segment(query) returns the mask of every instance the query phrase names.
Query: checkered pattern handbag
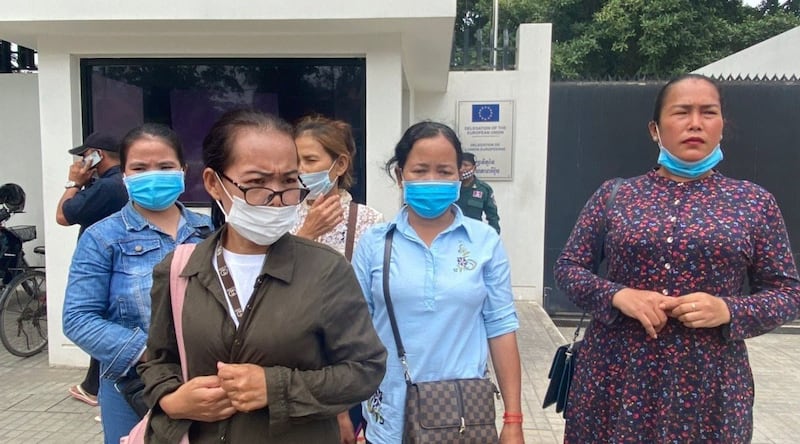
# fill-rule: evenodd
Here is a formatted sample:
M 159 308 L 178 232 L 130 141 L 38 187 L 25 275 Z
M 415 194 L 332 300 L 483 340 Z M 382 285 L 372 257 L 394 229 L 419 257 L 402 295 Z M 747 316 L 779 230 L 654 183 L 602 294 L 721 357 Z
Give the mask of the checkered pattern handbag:
M 404 368 L 407 390 L 403 444 L 491 444 L 499 442 L 495 421 L 495 409 L 494 398 L 500 392 L 489 378 L 459 379 L 413 383 L 410 377 L 405 352 L 399 332 L 389 291 L 389 266 L 394 225 L 387 231 L 384 255 L 383 284 L 384 296 L 400 360 Z
M 491 380 L 483 378 L 459 379 L 408 384 L 405 413 L 404 444 L 430 443 L 487 444 L 499 442 L 495 422 L 495 413 L 494 396 L 498 392 Z

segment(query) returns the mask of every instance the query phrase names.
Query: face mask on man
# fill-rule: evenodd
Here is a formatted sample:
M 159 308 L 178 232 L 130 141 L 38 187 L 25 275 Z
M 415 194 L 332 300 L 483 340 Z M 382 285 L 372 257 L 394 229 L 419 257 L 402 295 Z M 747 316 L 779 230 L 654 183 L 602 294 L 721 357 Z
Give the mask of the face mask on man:
M 708 172 L 716 166 L 724 158 L 720 144 L 717 144 L 713 150 L 705 157 L 696 161 L 686 161 L 676 156 L 667 150 L 662 143 L 658 126 L 656 126 L 657 140 L 659 151 L 658 164 L 664 167 L 671 173 L 684 178 L 695 179 L 700 177 Z
M 421 217 L 428 219 L 434 219 L 442 215 L 459 198 L 461 181 L 407 181 L 402 181 L 404 199 L 405 203 L 417 214 Z
M 335 159 L 330 168 L 327 170 L 311 173 L 300 174 L 299 176 L 301 181 L 310 191 L 308 198 L 312 200 L 325 195 L 333 188 L 334 183 L 330 178 L 330 173 L 336 164 L 336 160 Z
M 221 178 L 217 174 L 217 179 L 226 195 L 232 200 L 231 212 L 226 213 L 220 201 L 215 201 L 226 217 L 226 222 L 241 236 L 257 245 L 268 246 L 274 243 L 293 228 L 297 220 L 297 207 L 293 205 L 279 207 L 267 206 L 251 206 L 243 199 L 237 196 L 231 196 L 223 185 Z
M 144 172 L 133 175 L 125 176 L 123 180 L 131 200 L 143 208 L 153 211 L 162 211 L 168 208 L 174 204 L 179 196 L 185 190 L 184 181 L 184 171 L 180 170 L 158 170 Z

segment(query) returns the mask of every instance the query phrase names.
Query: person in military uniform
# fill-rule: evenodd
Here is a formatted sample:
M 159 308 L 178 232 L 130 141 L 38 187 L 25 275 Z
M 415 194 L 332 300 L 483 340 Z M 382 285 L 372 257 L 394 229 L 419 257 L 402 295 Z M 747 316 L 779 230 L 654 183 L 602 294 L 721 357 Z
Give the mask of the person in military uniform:
M 475 155 L 464 151 L 460 172 L 462 182 L 459 199 L 457 203 L 465 216 L 482 221 L 484 213 L 489 225 L 495 229 L 500 234 L 499 217 L 493 191 L 489 185 L 475 177 L 475 170 L 476 166 Z

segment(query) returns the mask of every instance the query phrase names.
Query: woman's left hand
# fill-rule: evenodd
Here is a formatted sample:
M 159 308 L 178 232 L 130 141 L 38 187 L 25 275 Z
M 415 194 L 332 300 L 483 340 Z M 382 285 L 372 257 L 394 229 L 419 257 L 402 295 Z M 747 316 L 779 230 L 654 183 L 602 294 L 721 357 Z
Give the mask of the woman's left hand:
M 524 437 L 521 423 L 515 423 L 511 424 L 504 424 L 501 431 L 500 438 L 500 444 L 520 444 L 524 443 Z
M 677 319 L 685 326 L 689 328 L 713 328 L 730 322 L 731 315 L 727 305 L 722 298 L 702 292 L 697 292 L 674 298 L 661 304 L 661 308 L 667 312 L 669 316 Z
M 232 406 L 238 411 L 243 412 L 250 412 L 267 406 L 268 402 L 266 377 L 263 368 L 254 364 L 230 364 L 217 362 L 218 376 L 221 382 L 220 386 L 226 392 L 228 397 L 231 401 Z

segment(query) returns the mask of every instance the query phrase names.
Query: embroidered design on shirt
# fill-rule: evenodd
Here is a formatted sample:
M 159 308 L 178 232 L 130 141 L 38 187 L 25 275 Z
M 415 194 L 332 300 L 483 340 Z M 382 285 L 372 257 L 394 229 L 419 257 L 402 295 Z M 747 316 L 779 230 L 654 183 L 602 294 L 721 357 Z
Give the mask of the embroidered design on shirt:
M 459 255 L 457 258 L 457 265 L 454 269 L 455 272 L 470 271 L 476 268 L 477 262 L 469 257 L 470 253 L 463 244 L 464 243 L 459 243 L 458 251 Z
M 368 399 L 367 406 L 367 410 L 368 412 L 378 424 L 384 424 L 384 418 L 381 411 L 382 401 L 383 394 L 381 390 L 377 389 L 375 393 Z

